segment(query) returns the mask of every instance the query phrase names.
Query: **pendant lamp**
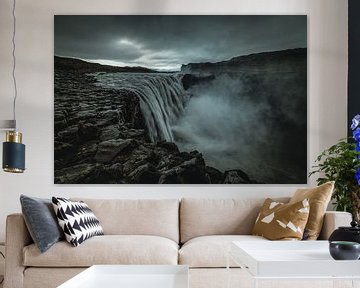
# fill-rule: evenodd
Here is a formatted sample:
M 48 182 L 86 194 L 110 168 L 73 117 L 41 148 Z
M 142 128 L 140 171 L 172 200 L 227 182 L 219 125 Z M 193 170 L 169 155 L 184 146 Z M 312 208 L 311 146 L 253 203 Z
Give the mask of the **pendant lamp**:
M 16 64 L 15 50 L 16 46 L 15 44 L 16 28 L 16 17 L 15 12 L 16 4 L 16 0 L 13 0 L 12 14 L 13 18 L 12 52 L 13 64 L 12 75 L 14 88 L 13 111 L 13 120 L 6 120 L 0 121 L 0 130 L 6 131 L 6 139 L 3 143 L 3 156 L 2 167 L 5 172 L 16 173 L 23 173 L 25 169 L 25 146 L 22 142 L 22 133 L 17 131 L 16 118 L 16 109 L 17 89 L 16 76 L 15 78 Z

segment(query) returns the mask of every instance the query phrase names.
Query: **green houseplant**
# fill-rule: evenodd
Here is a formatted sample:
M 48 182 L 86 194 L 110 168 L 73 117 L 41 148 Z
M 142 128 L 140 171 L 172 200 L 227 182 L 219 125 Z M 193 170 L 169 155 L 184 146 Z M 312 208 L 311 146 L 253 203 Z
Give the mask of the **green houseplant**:
M 354 117 L 351 127 L 353 131 L 353 136 L 349 139 L 342 139 L 336 144 L 325 150 L 317 157 L 315 166 L 308 176 L 319 173 L 319 176 L 316 181 L 319 185 L 329 181 L 335 181 L 335 185 L 334 192 L 332 196 L 333 202 L 337 211 L 347 211 L 352 213 L 354 219 L 359 223 L 360 217 L 360 136 L 360 114 Z

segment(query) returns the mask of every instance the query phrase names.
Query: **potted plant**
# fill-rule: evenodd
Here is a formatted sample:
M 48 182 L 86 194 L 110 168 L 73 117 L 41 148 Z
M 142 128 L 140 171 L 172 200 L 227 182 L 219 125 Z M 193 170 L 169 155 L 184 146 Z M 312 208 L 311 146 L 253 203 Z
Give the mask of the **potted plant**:
M 347 211 L 352 213 L 354 220 L 360 223 L 360 141 L 360 115 L 357 115 L 353 118 L 351 128 L 354 136 L 349 139 L 342 139 L 336 144 L 325 150 L 317 157 L 316 161 L 317 165 L 313 166 L 313 171 L 310 172 L 309 176 L 319 172 L 320 177 L 316 180 L 319 185 L 330 181 L 335 181 L 335 185 L 334 192 L 332 196 L 333 202 L 337 211 Z

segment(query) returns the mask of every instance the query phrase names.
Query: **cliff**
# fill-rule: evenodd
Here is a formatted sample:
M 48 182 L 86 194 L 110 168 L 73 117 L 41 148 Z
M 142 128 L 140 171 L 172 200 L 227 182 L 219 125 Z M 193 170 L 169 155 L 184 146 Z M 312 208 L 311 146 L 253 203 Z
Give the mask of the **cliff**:
M 306 60 L 307 48 L 299 48 L 295 49 L 291 49 L 280 51 L 266 52 L 231 58 L 230 60 L 213 63 L 208 62 L 202 63 L 191 63 L 181 66 L 181 73 L 198 73 L 202 74 L 207 73 L 222 73 L 235 72 L 258 73 L 264 72 L 269 70 L 274 71 L 291 72 L 293 67 L 295 66 L 301 69 L 305 66 L 306 68 Z
M 146 73 L 151 73 L 158 72 L 144 67 L 122 67 L 106 65 L 101 65 L 101 64 L 84 61 L 76 58 L 71 58 L 55 56 L 54 59 L 54 65 L 56 69 L 65 70 L 69 70 L 73 72 L 84 73 L 107 72 L 111 73 L 118 72 Z

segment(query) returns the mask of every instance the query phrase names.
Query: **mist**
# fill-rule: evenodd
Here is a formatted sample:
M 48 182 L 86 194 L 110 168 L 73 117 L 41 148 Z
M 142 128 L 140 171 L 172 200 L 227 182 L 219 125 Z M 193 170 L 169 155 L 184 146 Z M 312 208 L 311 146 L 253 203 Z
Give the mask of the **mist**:
M 287 148 L 291 149 L 291 143 L 298 140 L 292 139 L 295 130 L 306 122 L 302 110 L 298 109 L 302 104 L 300 99 L 293 98 L 290 91 L 284 98 L 284 87 L 278 87 L 268 90 L 266 83 L 268 79 L 260 79 L 263 84 L 260 88 L 254 86 L 256 81 L 237 74 L 233 75 L 223 74 L 217 76 L 215 80 L 210 83 L 193 87 L 189 92 L 192 95 L 184 114 L 173 127 L 173 133 L 180 150 L 188 151 L 197 150 L 202 153 L 207 164 L 218 169 L 222 172 L 233 169 L 241 169 L 258 181 L 264 183 L 270 183 L 276 181 L 281 177 L 293 181 L 298 169 L 290 157 Z

